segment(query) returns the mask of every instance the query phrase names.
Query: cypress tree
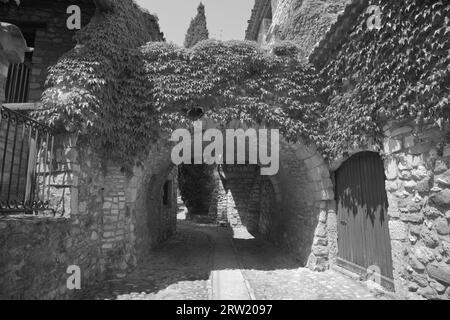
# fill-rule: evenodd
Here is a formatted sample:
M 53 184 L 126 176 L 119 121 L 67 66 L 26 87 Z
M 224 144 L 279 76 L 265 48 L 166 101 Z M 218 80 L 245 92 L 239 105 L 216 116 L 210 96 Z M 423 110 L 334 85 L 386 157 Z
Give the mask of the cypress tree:
M 192 19 L 185 38 L 184 46 L 187 48 L 191 48 L 200 41 L 205 40 L 209 38 L 209 33 L 207 27 L 206 17 L 205 12 L 205 7 L 201 2 L 198 8 L 196 17 Z

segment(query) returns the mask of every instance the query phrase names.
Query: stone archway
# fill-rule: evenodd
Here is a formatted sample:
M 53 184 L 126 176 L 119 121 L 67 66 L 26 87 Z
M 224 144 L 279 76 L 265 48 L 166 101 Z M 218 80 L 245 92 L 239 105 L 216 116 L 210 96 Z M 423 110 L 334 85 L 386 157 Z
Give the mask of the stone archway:
M 150 152 L 143 161 L 137 163 L 132 173 L 125 173 L 119 166 L 107 165 L 106 172 L 102 173 L 99 166 L 92 166 L 100 161 L 85 149 L 81 153 L 79 163 L 80 171 L 76 175 L 83 176 L 84 184 L 79 183 L 70 196 L 72 204 L 97 213 L 101 220 L 97 233 L 103 253 L 109 259 L 114 256 L 113 266 L 119 259 L 123 267 L 135 265 L 137 257 L 142 256 L 146 251 L 172 234 L 176 227 L 176 200 L 177 176 L 176 167 L 170 159 L 171 152 L 170 147 L 165 141 L 153 145 Z M 282 247 L 294 253 L 302 264 L 316 270 L 325 270 L 336 253 L 336 226 L 328 212 L 334 210 L 333 203 L 334 195 L 329 170 L 324 160 L 314 147 L 308 147 L 301 141 L 295 144 L 289 143 L 282 140 L 280 148 L 280 169 L 277 175 L 255 177 L 245 189 L 249 196 L 245 207 L 255 215 L 247 223 L 254 229 Z M 218 219 L 224 218 L 221 212 L 230 210 L 221 200 L 228 201 L 227 191 L 220 187 L 215 194 L 218 200 L 215 207 Z M 168 198 L 164 194 L 168 180 L 171 186 L 170 204 L 165 206 L 163 202 Z M 86 188 L 97 191 L 96 201 L 92 202 L 92 192 L 85 192 Z
M 328 166 L 316 148 L 312 146 L 308 146 L 301 140 L 295 144 L 283 142 L 280 149 L 280 162 L 281 166 L 275 186 L 279 188 L 282 200 L 281 205 L 282 233 L 279 240 L 291 251 L 295 254 L 304 265 L 316 270 L 324 270 L 328 268 L 330 260 L 334 259 L 337 251 L 336 226 L 333 215 L 329 215 L 328 211 L 333 209 L 334 194 L 332 182 Z

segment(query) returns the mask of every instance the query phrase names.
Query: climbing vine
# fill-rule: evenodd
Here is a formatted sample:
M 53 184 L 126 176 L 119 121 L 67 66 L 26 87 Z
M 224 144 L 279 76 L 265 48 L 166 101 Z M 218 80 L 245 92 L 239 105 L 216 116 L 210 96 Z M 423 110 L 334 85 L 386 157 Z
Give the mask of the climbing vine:
M 380 138 L 383 125 L 387 120 L 416 119 L 419 124 L 425 121 L 434 121 L 440 124 L 450 120 L 450 5 L 447 1 L 417 0 L 396 1 L 384 0 L 376 0 L 371 3 L 380 6 L 382 14 L 382 26 L 380 30 L 369 31 L 366 24 L 369 15 L 361 15 L 348 38 L 334 54 L 322 71 L 322 76 L 328 80 L 324 92 L 328 95 L 329 102 L 325 112 L 329 122 L 325 143 L 327 153 L 333 155 L 339 154 L 355 144 L 361 144 L 367 141 L 367 137 Z
M 51 69 L 43 99 L 45 109 L 37 114 L 41 119 L 62 130 L 79 133 L 82 141 L 90 144 L 107 158 L 121 162 L 125 165 L 130 164 L 137 155 L 145 154 L 155 140 L 177 128 L 190 126 L 192 121 L 187 115 L 191 109 L 202 109 L 208 116 L 220 124 L 235 120 L 268 125 L 279 129 L 286 138 L 294 140 L 301 136 L 314 143 L 322 132 L 320 118 L 324 107 L 320 98 L 316 93 L 321 86 L 319 77 L 311 66 L 301 63 L 297 60 L 298 48 L 290 43 L 281 43 L 270 52 L 261 48 L 255 43 L 243 41 L 220 42 L 212 40 L 204 41 L 189 49 L 182 48 L 163 42 L 145 42 L 155 38 L 155 23 L 129 0 L 123 3 L 117 2 L 115 9 L 98 16 L 77 36 L 79 45 L 64 57 Z
M 261 124 L 280 129 L 280 133 L 290 142 L 301 138 L 314 144 L 328 156 L 333 157 L 355 145 L 362 144 L 369 138 L 379 139 L 386 121 L 414 117 L 419 123 L 430 120 L 440 123 L 450 121 L 449 97 L 450 87 L 450 28 L 449 24 L 450 4 L 444 1 L 416 0 L 396 1 L 374 0 L 373 4 L 380 6 L 383 20 L 380 30 L 368 30 L 366 23 L 368 16 L 363 14 L 359 16 L 348 37 L 333 53 L 320 74 L 310 65 L 299 60 L 299 48 L 291 42 L 282 42 L 270 49 L 262 49 L 256 43 L 244 41 L 221 42 L 212 40 L 203 41 L 188 49 L 163 42 L 147 42 L 162 39 L 155 17 L 143 12 L 131 1 L 113 1 L 113 9 L 96 15 L 89 25 L 77 35 L 78 46 L 61 59 L 50 71 L 48 87 L 43 96 L 45 109 L 39 113 L 41 119 L 58 128 L 79 134 L 83 142 L 89 143 L 107 158 L 129 164 L 138 154 L 145 154 L 153 142 L 174 129 L 191 126 L 190 110 L 200 110 L 218 123 L 227 123 L 232 120 Z

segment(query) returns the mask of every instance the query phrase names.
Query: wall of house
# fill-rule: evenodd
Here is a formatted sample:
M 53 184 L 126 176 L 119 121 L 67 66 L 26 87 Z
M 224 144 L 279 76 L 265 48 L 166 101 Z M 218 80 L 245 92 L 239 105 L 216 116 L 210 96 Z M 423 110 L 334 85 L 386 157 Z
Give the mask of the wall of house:
M 277 8 L 272 7 L 272 24 L 269 31 L 269 42 L 273 42 L 277 40 L 293 40 L 299 43 L 303 49 L 302 57 L 308 58 L 316 45 L 325 35 L 332 25 L 337 19 L 338 15 L 344 10 L 346 4 L 352 0 L 279 0 L 275 3 Z
M 135 267 L 140 257 L 144 256 L 146 252 L 172 234 L 176 227 L 176 173 L 167 160 L 168 155 L 167 150 L 156 144 L 144 162 L 140 162 L 131 172 L 126 172 L 119 166 L 101 160 L 96 153 L 88 148 L 78 146 L 75 137 L 57 137 L 55 151 L 58 167 L 50 179 L 52 187 L 51 207 L 56 209 L 56 216 L 12 216 L 0 217 L 0 251 L 2 258 L 0 264 L 0 297 L 4 299 L 64 299 L 76 296 L 76 291 L 67 290 L 66 282 L 69 276 L 66 272 L 68 266 L 77 265 L 81 270 L 82 288 L 101 280 L 110 274 L 123 274 Z M 166 180 L 172 180 L 170 205 L 163 205 L 163 185 Z
M 60 138 L 57 143 L 57 152 L 58 169 L 50 180 L 53 186 L 52 199 L 52 205 L 57 209 L 56 216 L 47 215 L 42 211 L 39 216 L 0 216 L 0 250 L 2 258 L 0 264 L 0 298 L 5 299 L 62 299 L 71 297 L 76 293 L 67 289 L 66 283 L 69 276 L 66 272 L 69 266 L 76 265 L 81 268 L 81 282 L 82 288 L 88 283 L 102 280 L 105 273 L 105 260 L 102 254 L 102 234 L 103 218 L 100 210 L 102 200 L 99 193 L 101 176 L 97 159 L 93 157 L 79 156 L 86 160 L 82 170 L 79 164 L 78 151 L 73 147 L 76 142 L 71 139 Z M 85 200 L 78 205 L 77 198 Z
M 384 127 L 384 141 L 381 151 L 384 161 L 386 180 L 385 184 L 388 201 L 389 233 L 392 250 L 393 272 L 396 294 L 402 298 L 450 299 L 450 185 L 450 155 L 449 128 L 440 128 L 434 124 L 426 124 L 420 128 L 414 121 L 391 122 Z M 330 254 L 332 264 L 339 251 L 337 244 L 337 212 L 335 203 L 329 203 L 327 224 Z M 377 146 L 369 143 L 366 147 L 355 150 L 349 150 L 348 156 L 363 151 L 375 151 L 380 150 Z M 332 163 L 332 171 L 346 159 L 339 159 Z
M 413 122 L 391 123 L 384 127 L 386 137 L 384 145 L 386 177 L 386 188 L 389 202 L 390 230 L 396 289 L 398 293 L 408 297 L 414 297 L 419 296 L 430 299 L 439 298 L 450 299 L 450 141 L 444 137 L 449 135 L 449 130 L 442 129 L 432 124 L 425 125 L 422 130 Z
M 0 21 L 9 22 L 14 24 L 21 28 L 26 35 L 32 31 L 29 30 L 35 30 L 35 44 L 28 43 L 28 47 L 34 47 L 35 49 L 32 55 L 32 70 L 30 82 L 29 101 L 36 102 L 40 100 L 43 90 L 49 67 L 55 64 L 60 57 L 74 47 L 76 43 L 73 38 L 75 34 L 76 30 L 69 30 L 66 25 L 67 18 L 71 15 L 66 13 L 67 9 L 70 5 L 78 5 L 81 9 L 81 14 L 82 26 L 85 26 L 90 20 L 94 14 L 95 10 L 95 4 L 79 0 L 69 1 L 59 0 L 52 3 L 42 4 L 36 1 L 23 1 L 18 8 L 13 0 L 7 4 L 0 4 Z

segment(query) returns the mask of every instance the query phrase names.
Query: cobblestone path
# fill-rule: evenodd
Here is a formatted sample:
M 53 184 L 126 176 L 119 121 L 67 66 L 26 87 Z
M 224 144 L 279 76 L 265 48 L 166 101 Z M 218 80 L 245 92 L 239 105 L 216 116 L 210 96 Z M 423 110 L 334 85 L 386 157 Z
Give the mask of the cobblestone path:
M 322 273 L 314 272 L 299 266 L 297 261 L 278 248 L 263 240 L 258 240 L 237 234 L 226 228 L 213 226 L 198 225 L 187 222 L 180 222 L 177 234 L 158 248 L 152 251 L 135 271 L 123 277 L 106 281 L 81 292 L 80 299 L 154 300 L 181 300 L 234 299 L 279 300 L 358 299 L 386 299 L 386 297 L 372 292 L 364 285 L 332 270 Z

